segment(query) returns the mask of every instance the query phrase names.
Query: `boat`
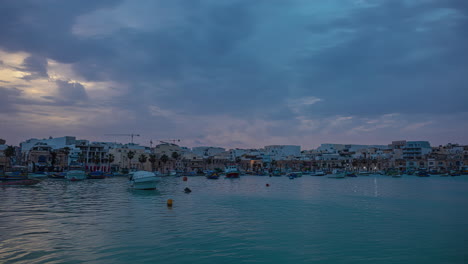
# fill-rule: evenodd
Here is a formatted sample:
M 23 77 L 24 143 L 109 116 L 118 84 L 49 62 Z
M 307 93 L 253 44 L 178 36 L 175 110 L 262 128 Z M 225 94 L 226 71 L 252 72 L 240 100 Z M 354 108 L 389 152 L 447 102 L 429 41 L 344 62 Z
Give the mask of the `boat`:
M 288 176 L 291 180 L 291 178 L 295 178 L 302 177 L 302 173 L 300 172 L 289 172 L 291 173 L 287 173 L 286 176 Z
M 239 170 L 238 170 L 237 166 L 233 165 L 229 165 L 231 166 L 227 166 L 225 170 L 225 177 L 228 178 L 239 178 L 240 174 Z
M 415 174 L 419 177 L 430 177 L 430 175 L 426 172 L 428 171 L 421 170 L 419 171 Z
M 106 178 L 113 177 L 114 177 L 114 173 L 112 172 L 108 172 L 104 173 L 104 175 Z
M 363 176 L 370 176 L 371 174 L 371 172 L 367 171 L 360 171 L 359 170 L 358 175 Z
M 156 189 L 157 182 L 159 181 L 159 178 L 155 173 L 146 171 L 135 171 L 130 178 L 130 188 L 136 190 L 152 190 Z
M 209 179 L 219 179 L 219 175 L 218 173 L 213 171 L 210 171 L 206 173 L 206 178 Z
M 48 174 L 48 178 L 57 179 L 65 179 L 66 175 L 66 172 L 58 172 L 54 173 L 50 173 Z
M 102 179 L 106 178 L 106 176 L 104 172 L 102 171 L 96 171 L 88 173 L 87 178 L 90 179 Z
M 399 173 L 400 172 L 394 169 L 390 169 L 386 171 L 385 174 L 385 175 L 389 176 L 393 176 L 401 174 Z
M 310 175 L 312 176 L 325 176 L 326 174 L 324 171 L 320 170 L 319 171 L 315 171 L 315 172 Z
M 42 181 L 38 180 L 40 179 L 25 179 L 21 180 L 14 180 L 0 181 L 0 186 L 24 186 L 35 185 Z
M 358 176 L 354 173 L 350 172 L 346 172 L 345 175 L 347 177 L 356 177 Z
M 87 177 L 86 173 L 83 167 L 79 166 L 72 166 L 69 171 L 66 172 L 65 177 L 67 179 L 71 181 L 80 181 L 86 179 Z
M 48 177 L 47 173 L 46 173 L 42 171 L 43 172 L 29 173 L 28 172 L 28 176 L 34 178 L 44 178 Z
M 12 171 L 6 172 L 4 172 L 2 176 L 0 178 L 1 181 L 8 181 L 21 180 L 28 179 L 28 171 L 26 167 L 22 166 L 13 166 L 12 169 Z
M 27 167 L 23 166 L 13 166 L 12 170 L 11 172 L 3 173 L 5 174 L 0 177 L 0 186 L 23 186 L 34 185 L 40 182 L 40 180 L 29 176 Z
M 461 176 L 461 173 L 457 171 L 451 171 L 450 174 L 450 176 Z
M 334 173 L 327 177 L 330 178 L 341 179 L 346 178 L 346 172 L 342 171 L 334 170 L 336 171 L 332 172 Z

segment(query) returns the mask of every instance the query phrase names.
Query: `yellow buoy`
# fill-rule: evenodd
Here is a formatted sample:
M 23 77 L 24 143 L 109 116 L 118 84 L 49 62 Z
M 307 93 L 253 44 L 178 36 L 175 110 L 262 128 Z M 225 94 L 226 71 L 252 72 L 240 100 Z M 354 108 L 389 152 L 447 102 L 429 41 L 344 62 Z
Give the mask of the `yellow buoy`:
M 173 203 L 173 200 L 172 199 L 168 199 L 167 201 L 167 205 L 168 207 L 172 207 Z

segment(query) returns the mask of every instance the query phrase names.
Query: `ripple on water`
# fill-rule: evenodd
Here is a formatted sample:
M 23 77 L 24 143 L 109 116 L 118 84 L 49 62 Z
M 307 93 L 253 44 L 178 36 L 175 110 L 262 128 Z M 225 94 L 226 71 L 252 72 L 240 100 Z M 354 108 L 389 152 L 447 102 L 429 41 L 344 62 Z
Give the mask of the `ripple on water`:
M 468 177 L 423 179 L 409 176 L 399 179 L 377 176 L 338 180 L 324 177 L 304 177 L 292 180 L 285 177 L 262 177 L 246 176 L 239 179 L 208 180 L 203 177 L 190 177 L 186 183 L 179 178 L 163 178 L 157 191 L 133 191 L 128 189 L 126 179 L 122 178 L 77 182 L 58 180 L 46 180 L 33 188 L 12 187 L 0 188 L 0 263 L 176 263 L 238 263 L 242 262 L 261 263 L 364 263 L 462 263 L 466 257 L 464 246 L 468 233 L 467 210 L 462 210 L 468 202 Z M 167 208 L 166 199 L 174 199 L 174 207 Z M 183 192 L 185 186 L 193 190 L 189 195 Z

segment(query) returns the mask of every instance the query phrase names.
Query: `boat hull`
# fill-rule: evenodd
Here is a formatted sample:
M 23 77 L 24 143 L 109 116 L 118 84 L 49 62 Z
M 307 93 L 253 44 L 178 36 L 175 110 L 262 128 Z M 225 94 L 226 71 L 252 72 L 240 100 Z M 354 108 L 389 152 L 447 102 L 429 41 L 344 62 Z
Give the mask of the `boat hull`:
M 66 179 L 67 179 L 71 181 L 79 181 L 83 180 L 87 178 L 85 171 L 74 170 L 70 170 L 72 171 L 67 172 L 66 177 L 65 175 Z
M 136 190 L 152 190 L 156 189 L 157 182 L 159 181 L 159 177 L 154 174 L 155 173 L 144 171 L 136 171 L 138 172 L 134 172 L 130 179 L 130 188 Z
M 28 186 L 37 184 L 41 181 L 40 180 L 34 179 L 25 179 L 21 180 L 12 180 L 4 181 L 0 182 L 0 186 Z
M 156 179 L 148 179 L 144 181 L 136 181 L 132 180 L 130 183 L 130 188 L 136 190 L 152 190 L 156 189 L 157 181 Z
M 230 172 L 226 173 L 226 178 L 239 178 L 240 174 L 239 172 Z

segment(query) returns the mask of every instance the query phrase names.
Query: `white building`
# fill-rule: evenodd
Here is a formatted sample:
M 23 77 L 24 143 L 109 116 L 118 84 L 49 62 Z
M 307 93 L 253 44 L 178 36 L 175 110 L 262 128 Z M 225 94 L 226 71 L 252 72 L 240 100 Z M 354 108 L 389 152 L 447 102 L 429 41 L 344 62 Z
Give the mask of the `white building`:
M 268 146 L 265 146 L 264 150 L 266 156 L 267 154 L 273 160 L 282 160 L 287 159 L 285 158 L 289 156 L 300 157 L 301 155 L 301 147 L 296 145 L 272 145 Z
M 20 143 L 21 152 L 26 153 L 30 151 L 37 143 L 44 143 L 51 147 L 53 149 L 58 149 L 66 147 L 69 147 L 76 144 L 76 137 L 70 136 L 66 136 L 62 137 L 54 138 L 50 137 L 49 139 L 38 139 L 32 138 Z
M 225 149 L 220 147 L 211 147 L 201 146 L 199 147 L 194 147 L 192 148 L 192 152 L 197 155 L 203 157 L 207 158 L 205 157 L 215 156 L 221 153 L 225 152 Z

